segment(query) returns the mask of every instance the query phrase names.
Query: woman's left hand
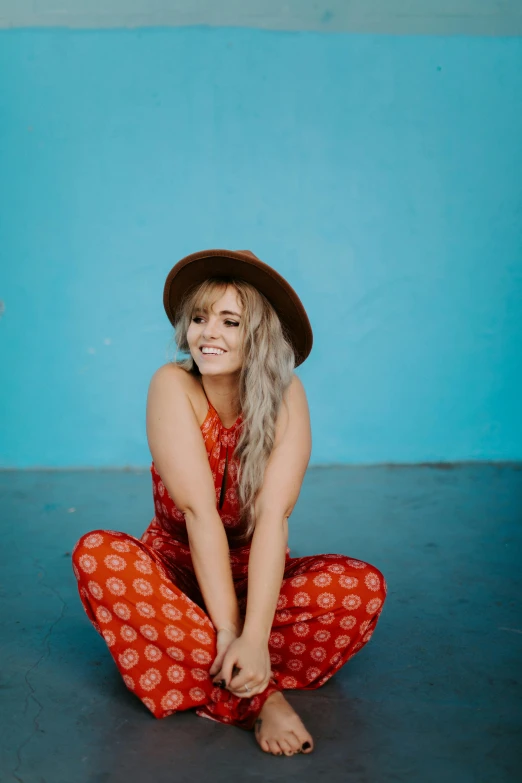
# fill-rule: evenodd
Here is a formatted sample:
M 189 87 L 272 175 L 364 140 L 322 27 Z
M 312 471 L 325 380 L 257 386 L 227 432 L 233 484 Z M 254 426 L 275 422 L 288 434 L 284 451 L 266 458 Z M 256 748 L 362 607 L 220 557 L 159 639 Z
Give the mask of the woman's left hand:
M 221 671 L 212 678 L 217 684 L 220 680 L 224 680 L 226 688 L 234 695 L 241 698 L 249 698 L 265 690 L 269 682 L 272 672 L 269 652 L 267 644 L 257 643 L 241 635 L 231 643 L 222 662 Z M 235 667 L 240 670 L 235 674 Z

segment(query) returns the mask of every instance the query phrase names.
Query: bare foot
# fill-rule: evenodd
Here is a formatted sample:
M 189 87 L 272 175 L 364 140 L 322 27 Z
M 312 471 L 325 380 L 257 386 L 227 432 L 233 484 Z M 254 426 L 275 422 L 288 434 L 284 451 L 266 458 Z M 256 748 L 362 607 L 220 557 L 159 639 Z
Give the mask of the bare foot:
M 255 723 L 255 736 L 262 750 L 277 755 L 283 755 L 291 756 L 298 752 L 309 753 L 313 751 L 313 741 L 311 736 L 295 711 L 285 698 L 281 692 L 275 692 L 268 697 Z

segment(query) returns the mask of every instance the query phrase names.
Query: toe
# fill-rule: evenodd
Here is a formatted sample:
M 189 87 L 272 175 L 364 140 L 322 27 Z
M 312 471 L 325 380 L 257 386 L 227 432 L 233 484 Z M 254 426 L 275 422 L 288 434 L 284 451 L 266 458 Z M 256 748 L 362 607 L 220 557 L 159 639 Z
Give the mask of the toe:
M 312 752 L 313 748 L 313 741 L 311 736 L 308 732 L 304 731 L 295 734 L 300 747 L 302 753 L 308 753 Z
M 285 736 L 285 740 L 290 746 L 293 753 L 299 752 L 301 748 L 301 743 L 294 732 L 288 732 Z
M 265 739 L 261 739 L 263 740 L 259 740 L 259 745 L 264 752 L 269 753 L 270 753 L 270 749 L 268 741 Z
M 282 755 L 282 751 L 280 746 L 278 742 L 272 739 L 269 743 L 270 751 L 272 754 L 277 755 Z
M 283 738 L 279 740 L 279 744 L 283 752 L 286 756 L 290 756 L 294 754 L 295 750 L 292 746 L 288 739 L 284 738 Z

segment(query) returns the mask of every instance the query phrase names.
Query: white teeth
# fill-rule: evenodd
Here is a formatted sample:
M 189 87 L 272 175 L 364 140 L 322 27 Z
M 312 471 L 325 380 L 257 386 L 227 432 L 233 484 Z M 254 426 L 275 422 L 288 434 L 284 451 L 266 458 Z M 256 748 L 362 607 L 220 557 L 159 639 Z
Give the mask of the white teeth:
M 207 354 L 219 355 L 224 353 L 225 351 L 218 349 L 213 349 L 204 347 L 201 349 L 202 353 Z

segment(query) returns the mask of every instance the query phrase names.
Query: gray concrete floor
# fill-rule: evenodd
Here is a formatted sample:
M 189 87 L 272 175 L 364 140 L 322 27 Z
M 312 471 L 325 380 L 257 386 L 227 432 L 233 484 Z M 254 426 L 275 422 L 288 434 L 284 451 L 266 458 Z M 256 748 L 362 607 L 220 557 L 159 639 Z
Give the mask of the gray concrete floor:
M 2 540 L 1 780 L 28 783 L 97 783 L 226 781 L 316 781 L 322 774 L 331 783 L 509 783 L 522 780 L 520 673 L 522 658 L 521 576 L 522 466 L 469 465 L 452 468 L 412 467 L 310 468 L 290 524 L 292 555 L 337 551 L 369 561 L 385 572 L 389 596 L 372 641 L 325 686 L 314 692 L 292 692 L 288 696 L 317 740 L 311 756 L 271 757 L 258 750 L 252 734 L 183 712 L 158 722 L 125 687 L 101 637 L 93 630 L 80 604 L 70 562 L 70 550 L 83 531 L 106 527 L 141 535 L 153 514 L 149 471 L 0 472 Z

